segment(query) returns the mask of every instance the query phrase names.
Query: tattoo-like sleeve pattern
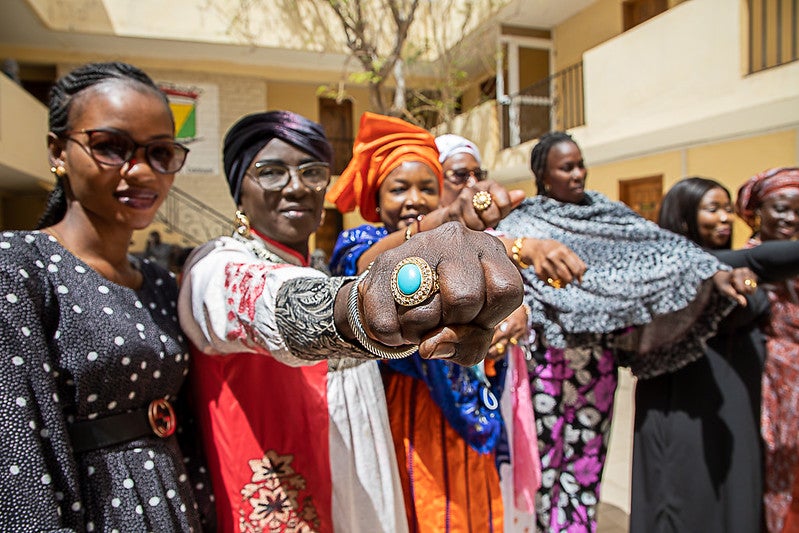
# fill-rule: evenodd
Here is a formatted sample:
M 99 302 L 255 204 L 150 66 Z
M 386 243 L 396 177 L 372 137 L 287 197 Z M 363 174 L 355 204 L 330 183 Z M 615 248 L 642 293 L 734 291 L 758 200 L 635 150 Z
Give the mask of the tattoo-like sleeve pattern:
M 334 319 L 334 304 L 336 295 L 343 284 L 356 279 L 347 277 L 335 278 L 299 278 L 288 280 L 281 285 L 276 295 L 275 308 L 277 327 L 288 348 L 295 357 L 308 360 L 319 360 L 342 357 L 375 358 L 359 346 L 343 339 L 336 330 Z

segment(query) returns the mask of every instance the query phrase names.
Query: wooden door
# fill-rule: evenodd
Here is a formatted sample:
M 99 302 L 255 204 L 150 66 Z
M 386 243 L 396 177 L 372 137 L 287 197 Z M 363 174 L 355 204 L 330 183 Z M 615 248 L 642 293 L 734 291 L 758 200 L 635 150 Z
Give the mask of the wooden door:
M 620 181 L 619 186 L 619 196 L 620 200 L 646 219 L 656 222 L 658 216 L 660 203 L 662 196 L 662 175 Z
M 622 5 L 623 11 L 623 24 L 624 32 L 639 24 L 667 10 L 668 8 L 668 0 L 625 0 Z

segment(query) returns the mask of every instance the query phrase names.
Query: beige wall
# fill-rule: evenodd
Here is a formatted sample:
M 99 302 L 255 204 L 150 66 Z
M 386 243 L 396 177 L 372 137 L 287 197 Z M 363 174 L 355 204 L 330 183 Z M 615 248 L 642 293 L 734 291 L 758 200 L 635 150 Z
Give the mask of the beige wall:
M 621 0 L 598 0 L 588 7 L 556 27 L 553 31 L 553 38 L 555 53 L 555 61 L 554 70 L 559 71 L 566 67 L 581 61 L 584 52 L 606 41 L 622 32 L 622 23 Z

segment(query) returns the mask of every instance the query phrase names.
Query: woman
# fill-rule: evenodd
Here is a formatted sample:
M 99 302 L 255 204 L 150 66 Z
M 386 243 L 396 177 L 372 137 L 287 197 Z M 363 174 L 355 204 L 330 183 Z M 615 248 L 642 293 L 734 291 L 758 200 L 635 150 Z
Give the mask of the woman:
M 572 249 L 588 266 L 581 283 L 566 285 L 556 277 L 544 282 L 528 270 L 522 270 L 533 329 L 537 331 L 541 346 L 531 378 L 543 474 L 536 507 L 538 528 L 545 531 L 593 531 L 596 527 L 596 506 L 606 453 L 619 357 L 631 356 L 629 363 L 638 376 L 649 377 L 682 366 L 702 355 L 701 341 L 711 334 L 720 314 L 730 306 L 728 298 L 719 298 L 712 289 L 712 277 L 729 297 L 736 296 L 720 263 L 680 237 L 659 229 L 624 206 L 585 189 L 586 171 L 580 148 L 567 133 L 555 132 L 543 135 L 531 153 L 531 165 L 539 196 L 527 199 L 497 227 L 506 234 L 555 239 Z M 688 272 L 682 266 L 687 262 L 695 266 Z
M 771 313 L 768 325 L 763 329 L 767 339 L 767 357 L 762 382 L 762 433 L 765 443 L 765 486 L 764 503 L 767 529 L 772 532 L 780 532 L 791 501 L 793 479 L 799 464 L 799 425 L 796 418 L 799 413 L 799 317 L 799 280 L 791 279 L 764 285 L 771 304 Z M 736 210 L 738 214 L 752 229 L 753 233 L 747 245 L 751 247 L 770 241 L 795 240 L 799 235 L 799 168 L 784 167 L 771 169 L 752 177 L 739 189 Z
M 127 254 L 132 233 L 151 224 L 189 150 L 174 141 L 174 122 L 165 96 L 142 70 L 123 63 L 98 63 L 81 66 L 57 81 L 50 94 L 48 148 L 56 183 L 37 232 L 4 232 L 0 244 L 0 290 L 5 295 L 0 322 L 0 346 L 3 354 L 0 453 L 4 473 L 0 485 L 0 531 L 201 531 L 201 524 L 182 454 L 172 433 L 186 418 L 176 418 L 172 407 L 188 369 L 188 346 L 177 325 L 175 279 L 163 268 Z
M 480 329 L 505 317 L 513 308 L 493 301 L 505 291 L 518 303 L 519 282 L 496 243 L 451 224 L 379 257 L 358 282 L 344 278 L 330 278 L 309 267 L 308 239 L 320 224 L 332 150 L 319 125 L 291 112 L 278 111 L 248 115 L 237 122 L 225 136 L 224 162 L 230 190 L 238 209 L 239 228 L 233 237 L 221 237 L 199 248 L 187 262 L 180 300 L 181 323 L 194 347 L 193 383 L 216 493 L 220 527 L 225 531 L 403 531 L 407 529 L 385 409 L 384 393 L 374 359 L 378 356 L 406 356 L 418 346 L 423 356 L 473 364 L 472 345 L 487 347 L 491 334 Z M 400 281 L 391 270 L 408 256 L 435 266 L 440 290 L 432 290 L 423 306 L 407 306 L 400 315 L 391 292 Z M 468 279 L 452 265 L 464 259 L 478 275 Z M 450 310 L 456 301 L 470 310 L 461 316 Z M 461 246 L 479 248 L 485 257 L 460 251 Z
M 747 295 L 747 305 L 736 309 L 720 323 L 718 334 L 708 340 L 704 357 L 674 372 L 637 382 L 636 392 L 631 515 L 631 531 L 656 531 L 751 532 L 760 530 L 762 519 L 762 451 L 759 438 L 761 382 L 766 347 L 760 328 L 769 314 L 768 300 L 762 291 L 755 292 L 755 272 L 760 280 L 771 281 L 799 273 L 799 243 L 749 250 L 731 251 L 733 207 L 729 192 L 720 184 L 710 179 L 691 177 L 676 183 L 664 197 L 659 216 L 659 226 L 688 238 L 732 266 L 736 267 L 734 281 L 739 292 Z
M 489 378 L 481 368 L 468 368 L 442 361 L 425 361 L 416 356 L 406 360 L 386 362 L 387 395 L 390 421 L 400 469 L 410 529 L 414 531 L 468 530 L 479 531 L 502 531 L 502 503 L 492 451 L 500 434 L 501 425 L 496 384 L 502 375 Z M 448 207 L 438 208 L 443 175 L 434 139 L 428 132 L 399 119 L 366 113 L 361 120 L 350 163 L 327 196 L 343 213 L 359 207 L 361 216 L 369 222 L 382 222 L 383 226 L 364 225 L 344 232 L 340 235 L 331 259 L 331 271 L 351 275 L 357 273 L 377 250 L 396 245 L 391 240 L 412 242 L 442 222 L 455 218 L 464 220 L 476 230 L 491 226 L 510 209 L 513 195 L 490 183 L 481 184 L 483 195 L 490 191 L 491 204 L 487 207 L 473 199 L 481 193 L 466 188 Z

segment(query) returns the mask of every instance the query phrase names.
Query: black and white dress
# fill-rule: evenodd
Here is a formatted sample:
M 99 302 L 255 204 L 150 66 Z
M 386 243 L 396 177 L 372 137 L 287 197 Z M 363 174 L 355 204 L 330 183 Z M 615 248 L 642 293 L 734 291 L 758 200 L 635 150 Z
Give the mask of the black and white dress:
M 73 453 L 68 430 L 69 423 L 104 417 L 146 407 L 153 398 L 175 400 L 188 369 L 188 349 L 177 322 L 175 281 L 165 270 L 145 261 L 139 265 L 144 282 L 138 291 L 109 282 L 44 232 L 5 232 L 0 235 L 0 436 L 0 531 L 104 531 L 135 532 L 201 531 L 198 513 L 182 455 L 175 436 L 163 439 L 153 435 L 83 453 Z

